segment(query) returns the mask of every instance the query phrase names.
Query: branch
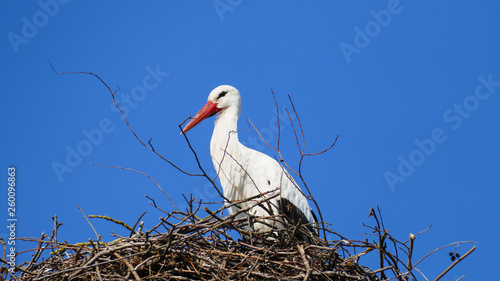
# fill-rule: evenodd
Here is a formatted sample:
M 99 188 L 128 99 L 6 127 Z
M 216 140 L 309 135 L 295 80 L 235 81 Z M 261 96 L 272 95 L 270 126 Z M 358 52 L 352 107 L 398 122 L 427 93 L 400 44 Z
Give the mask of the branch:
M 438 251 L 453 245 L 457 245 L 457 246 L 461 244 L 468 243 L 472 243 L 477 244 L 477 242 L 475 241 L 460 241 L 458 242 L 454 242 L 444 246 L 438 248 L 434 250 L 427 254 L 419 260 L 412 266 L 416 267 L 418 264 L 429 256 Z
M 174 209 L 177 210 L 174 204 L 171 199 L 162 188 L 158 183 L 158 182 L 151 177 L 147 174 L 141 171 L 140 171 L 133 169 L 124 167 L 105 165 L 101 164 L 97 164 L 91 163 L 91 165 L 92 165 L 111 168 L 120 169 L 126 170 L 138 173 L 143 175 L 147 177 L 156 184 L 156 185 L 169 200 Z
M 92 218 L 99 218 L 105 220 L 110 221 L 117 224 L 122 226 L 129 230 L 133 230 L 132 229 L 129 225 L 128 226 L 125 222 L 114 219 L 108 216 L 98 215 L 90 215 L 87 217 Z
M 190 149 L 195 157 L 195 159 L 199 168 L 202 172 L 201 176 L 205 177 L 212 185 L 216 190 L 218 193 L 220 197 L 229 202 L 231 200 L 228 200 L 220 190 L 216 184 L 214 180 L 211 179 L 205 171 L 200 162 L 196 152 L 192 146 L 187 136 L 187 133 L 186 133 L 181 134 L 183 135 Z M 178 126 L 181 132 L 182 133 L 182 125 L 190 118 L 186 118 L 182 123 L 178 124 Z
M 129 129 L 137 140 L 146 148 L 154 153 L 162 159 L 181 172 L 187 175 L 194 176 L 203 176 L 203 175 L 191 173 L 185 171 L 169 160 L 164 157 L 153 148 L 151 144 L 151 140 L 149 140 L 149 145 L 142 141 L 142 140 L 136 133 L 131 126 L 125 115 L 123 111 L 116 101 L 115 95 L 119 88 L 114 91 L 112 91 L 110 87 L 97 75 L 91 72 L 57 72 L 54 68 L 50 60 L 49 59 L 49 63 L 54 73 L 59 75 L 72 74 L 82 74 L 91 75 L 95 77 L 107 88 L 110 93 L 112 97 L 113 102 L 120 112 L 124 121 Z
M 472 248 L 457 260 L 453 263 L 444 271 L 433 281 L 438 281 L 440 279 L 450 270 L 462 260 L 472 253 L 476 248 L 476 246 L 473 246 Z

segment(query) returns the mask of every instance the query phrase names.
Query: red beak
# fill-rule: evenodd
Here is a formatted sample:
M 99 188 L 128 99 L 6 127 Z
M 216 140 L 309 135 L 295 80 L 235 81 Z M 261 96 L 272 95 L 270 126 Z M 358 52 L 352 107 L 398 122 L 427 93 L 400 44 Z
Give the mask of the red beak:
M 217 103 L 214 103 L 210 101 L 208 101 L 190 121 L 182 130 L 181 134 L 185 133 L 197 125 L 205 119 L 210 117 L 222 110 L 221 108 L 217 108 Z

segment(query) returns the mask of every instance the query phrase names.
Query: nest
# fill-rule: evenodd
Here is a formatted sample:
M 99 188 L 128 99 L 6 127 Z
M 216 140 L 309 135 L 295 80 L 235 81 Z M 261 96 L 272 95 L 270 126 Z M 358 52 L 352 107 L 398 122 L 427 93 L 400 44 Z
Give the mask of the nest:
M 54 229 L 51 236 L 43 235 L 40 239 L 26 238 L 20 239 L 37 243 L 31 261 L 15 267 L 16 273 L 11 275 L 11 280 L 244 280 L 261 280 L 265 279 L 286 280 L 416 280 L 412 263 L 413 242 L 416 236 L 412 234 L 407 241 L 401 242 L 390 236 L 388 231 L 380 225 L 381 215 L 371 208 L 370 215 L 374 217 L 376 224 L 367 235 L 376 239 L 350 240 L 332 231 L 326 226 L 319 228 L 320 232 L 340 237 L 339 239 L 327 241 L 311 234 L 305 225 L 290 225 L 270 233 L 258 233 L 249 231 L 247 225 L 253 223 L 257 218 L 239 216 L 251 207 L 266 202 L 269 198 L 255 200 L 255 204 L 224 217 L 220 216 L 227 205 L 215 211 L 210 211 L 207 207 L 191 198 L 186 211 L 173 211 L 162 217 L 157 225 L 146 231 L 143 221 L 131 227 L 120 221 L 101 216 L 89 216 L 108 220 L 126 227 L 132 232 L 129 237 L 115 235 L 117 239 L 111 242 L 104 242 L 98 234 L 97 240 L 74 244 L 57 241 L 57 230 L 61 225 L 54 216 Z M 359 265 L 360 257 L 371 253 L 375 254 L 379 259 L 379 267 L 374 269 Z M 307 243 L 299 239 L 298 233 L 311 237 L 315 243 Z M 387 242 L 394 245 L 395 253 L 390 252 Z M 4 266 L 2 270 L 7 278 L 7 268 Z M 283 222 L 284 218 L 274 217 Z

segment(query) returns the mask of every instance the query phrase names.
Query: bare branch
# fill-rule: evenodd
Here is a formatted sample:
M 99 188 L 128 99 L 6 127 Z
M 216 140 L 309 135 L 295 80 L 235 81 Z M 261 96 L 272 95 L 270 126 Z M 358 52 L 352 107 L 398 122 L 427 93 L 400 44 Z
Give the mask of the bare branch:
M 288 97 L 289 99 L 298 122 L 301 131 L 302 141 L 302 150 L 300 154 L 302 155 L 305 154 L 305 138 L 303 128 L 300 119 L 296 110 L 292 99 L 290 95 L 288 95 Z M 299 146 L 299 151 L 300 149 L 300 144 Z M 290 120 L 292 123 L 291 117 Z
M 99 237 L 100 237 L 90 221 L 89 221 L 87 217 L 79 205 L 78 208 L 81 212 L 85 219 L 89 224 L 94 232 L 97 238 L 99 239 Z
M 477 244 L 477 242 L 475 241 L 461 241 L 457 242 L 454 242 L 438 248 L 432 251 L 424 256 L 414 264 L 414 268 L 415 267 L 422 261 L 427 258 L 431 255 L 438 251 L 442 250 L 443 249 L 454 245 L 458 245 L 470 243 Z
M 165 192 L 156 180 L 155 180 L 147 174 L 141 171 L 140 171 L 133 169 L 124 167 L 109 165 L 105 165 L 101 164 L 91 163 L 91 165 L 99 166 L 104 167 L 119 169 L 130 171 L 141 174 L 145 176 L 155 183 L 156 185 L 169 200 L 172 206 L 175 210 L 177 210 L 169 195 Z
M 187 136 L 187 132 L 181 135 L 183 135 L 190 149 L 195 157 L 195 159 L 199 168 L 202 172 L 201 176 L 205 177 L 212 185 L 215 188 L 219 195 L 221 197 L 225 200 L 229 202 L 229 201 L 220 190 L 214 180 L 210 178 L 206 172 L 205 171 L 200 162 L 196 152 L 192 146 Z M 177 124 L 182 134 L 182 126 L 184 122 L 189 119 L 185 119 L 181 124 Z
M 111 89 L 99 76 L 91 72 L 57 72 L 54 68 L 52 64 L 49 59 L 49 61 L 52 69 L 55 73 L 59 75 L 72 74 L 83 74 L 90 75 L 95 77 L 107 88 L 110 93 L 112 97 L 113 102 L 120 112 L 122 117 L 126 124 L 129 129 L 137 140 L 145 147 L 149 150 L 153 152 L 159 157 L 181 172 L 187 175 L 194 176 L 203 176 L 203 175 L 191 173 L 185 171 L 169 160 L 167 159 L 155 150 L 150 143 L 151 139 L 149 141 L 149 145 L 143 142 L 141 138 L 139 137 L 131 126 L 122 109 L 118 104 L 115 98 L 115 95 L 119 88 L 113 92 Z
M 463 255 L 453 263 L 437 277 L 434 281 L 438 281 L 440 279 L 450 270 L 461 261 L 473 252 L 476 248 L 476 246 L 473 246 L 470 250 Z
M 279 151 L 280 149 L 280 141 L 281 131 L 280 124 L 279 111 L 278 104 L 276 98 L 276 97 L 273 90 L 271 88 L 271 92 L 275 103 L 276 111 L 277 122 L 278 132 L 278 137 L 276 150 Z

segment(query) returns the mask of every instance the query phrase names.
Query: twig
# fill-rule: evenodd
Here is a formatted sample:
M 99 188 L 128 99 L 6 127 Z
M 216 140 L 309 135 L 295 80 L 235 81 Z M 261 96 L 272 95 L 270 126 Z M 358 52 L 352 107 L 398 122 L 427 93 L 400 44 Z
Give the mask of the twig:
M 49 59 L 49 63 L 54 73 L 59 75 L 72 74 L 84 74 L 93 76 L 97 78 L 108 90 L 112 97 L 113 102 L 120 112 L 122 117 L 125 122 L 127 126 L 134 136 L 142 145 L 148 149 L 153 152 L 162 159 L 181 172 L 187 175 L 194 176 L 201 176 L 200 174 L 196 174 L 187 172 L 182 169 L 159 153 L 151 146 L 143 142 L 142 140 L 136 133 L 131 126 L 124 113 L 122 109 L 118 104 L 115 98 L 115 95 L 119 88 L 113 92 L 104 80 L 97 75 L 91 72 L 57 72 Z
M 89 221 L 87 217 L 79 205 L 78 208 L 81 212 L 85 219 L 89 224 L 94 232 L 97 238 L 98 240 L 99 238 L 99 236 L 97 232 L 90 221 Z
M 134 233 L 135 229 L 135 228 L 142 218 L 147 212 L 148 211 L 146 211 L 142 213 L 136 221 L 133 227 L 132 227 L 130 236 Z
M 272 92 L 273 99 L 275 103 L 276 111 L 277 121 L 278 133 L 278 137 L 276 150 L 279 151 L 280 149 L 280 137 L 281 135 L 280 130 L 281 132 L 280 124 L 279 111 L 278 104 L 276 98 L 276 97 L 273 90 L 271 88 L 271 94 Z
M 96 215 L 90 215 L 87 217 L 92 218 L 97 218 L 107 220 L 122 226 L 129 230 L 132 230 L 132 228 L 128 225 L 122 221 L 117 220 L 112 218 L 108 216 Z
M 453 245 L 458 245 L 466 243 L 472 243 L 477 244 L 477 242 L 475 241 L 460 241 L 458 242 L 454 242 L 438 248 L 430 252 L 424 256 L 413 265 L 413 267 L 415 267 L 422 261 L 434 253 L 438 251 Z
M 119 169 L 130 171 L 141 174 L 145 176 L 155 183 L 156 185 L 169 200 L 174 209 L 177 210 L 169 195 L 165 192 L 156 180 L 155 180 L 147 174 L 141 171 L 136 170 L 134 169 L 123 167 L 107 165 L 92 163 L 90 164 L 92 165 L 104 167 Z
M 440 279 L 449 271 L 456 265 L 465 258 L 473 252 L 476 248 L 476 246 L 473 246 L 472 248 L 459 258 L 454 262 L 435 279 L 434 280 L 434 281 L 438 281 Z
M 218 193 L 220 197 L 225 198 L 223 199 L 229 202 L 229 201 L 220 190 L 217 186 L 214 180 L 211 179 L 208 175 L 203 168 L 199 159 L 196 152 L 192 146 L 188 138 L 186 133 L 181 135 L 185 136 L 184 137 L 190 149 L 195 157 L 195 159 L 199 168 L 202 172 L 201 176 L 203 176 L 208 180 L 209 180 Z M 181 132 L 182 132 L 182 125 L 189 119 L 185 119 L 181 124 L 178 124 L 178 126 Z
M 408 256 L 407 268 L 411 269 L 412 267 L 411 261 L 413 252 L 414 243 L 415 239 L 415 235 L 411 233 L 410 232 L 409 238 L 410 236 L 410 245 L 409 249 Z

